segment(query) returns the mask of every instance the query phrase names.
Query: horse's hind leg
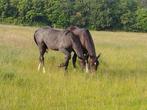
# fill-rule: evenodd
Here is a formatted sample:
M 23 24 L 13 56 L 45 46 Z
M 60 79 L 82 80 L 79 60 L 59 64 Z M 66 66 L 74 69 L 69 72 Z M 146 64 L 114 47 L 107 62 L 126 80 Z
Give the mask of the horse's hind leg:
M 64 49 L 59 49 L 59 51 L 63 52 L 65 55 L 65 63 L 61 64 L 60 67 L 65 67 L 65 70 L 67 70 L 68 64 L 71 57 L 71 54 L 68 50 Z
M 46 51 L 47 47 L 44 45 L 46 44 L 43 45 L 39 47 L 40 53 L 39 59 L 40 63 L 39 64 L 38 69 L 39 71 L 42 64 L 43 67 L 43 73 L 45 73 L 44 60 L 44 54 Z
M 72 58 L 72 63 L 74 68 L 76 68 L 76 62 L 77 54 L 75 52 Z

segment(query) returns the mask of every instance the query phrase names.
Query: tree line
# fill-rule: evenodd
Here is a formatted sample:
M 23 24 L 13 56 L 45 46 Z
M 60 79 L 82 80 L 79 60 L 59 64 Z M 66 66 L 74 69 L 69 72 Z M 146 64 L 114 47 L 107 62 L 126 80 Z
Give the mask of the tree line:
M 115 30 L 134 31 L 138 31 L 147 32 L 147 4 L 146 0 L 0 0 L 0 23 L 14 24 L 23 25 L 49 25 L 54 27 L 65 28 L 71 25 L 75 25 L 77 26 L 84 27 L 95 30 Z

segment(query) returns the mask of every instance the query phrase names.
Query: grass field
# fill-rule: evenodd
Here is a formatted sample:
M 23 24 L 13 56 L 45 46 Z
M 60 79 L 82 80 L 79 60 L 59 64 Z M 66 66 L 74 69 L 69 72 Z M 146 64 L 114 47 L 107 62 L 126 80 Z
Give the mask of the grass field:
M 45 55 L 45 59 L 46 75 L 41 72 L 37 72 L 38 61 L 38 57 L 39 53 L 36 45 L 33 40 L 33 34 L 36 28 L 32 27 L 22 27 L 16 26 L 0 25 L 0 110 L 147 110 L 147 33 L 139 33 L 117 32 L 101 32 L 91 31 L 95 44 L 97 53 L 101 52 L 100 65 L 98 70 L 95 75 L 89 74 L 82 72 L 79 68 L 74 70 L 70 61 L 68 73 L 66 73 L 61 69 L 57 67 L 64 60 L 64 56 L 62 53 L 50 51 Z

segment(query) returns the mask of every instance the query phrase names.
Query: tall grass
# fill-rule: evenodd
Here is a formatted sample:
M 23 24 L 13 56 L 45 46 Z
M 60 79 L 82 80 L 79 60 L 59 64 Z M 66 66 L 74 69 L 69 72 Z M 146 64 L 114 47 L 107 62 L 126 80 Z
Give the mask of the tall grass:
M 101 32 L 91 31 L 95 44 L 97 53 L 101 52 L 102 54 L 100 61 L 100 66 L 98 70 L 95 75 L 83 73 L 79 68 L 74 70 L 70 62 L 68 72 L 64 73 L 63 69 L 56 67 L 64 60 L 64 56 L 62 53 L 50 51 L 45 56 L 45 66 L 47 70 L 46 75 L 41 72 L 37 72 L 38 61 L 38 57 L 39 53 L 36 45 L 33 40 L 33 34 L 36 28 L 28 27 L 23 27 L 0 25 L 0 110 L 147 110 L 147 71 L 146 67 L 147 63 L 147 33 L 137 33 L 115 32 Z

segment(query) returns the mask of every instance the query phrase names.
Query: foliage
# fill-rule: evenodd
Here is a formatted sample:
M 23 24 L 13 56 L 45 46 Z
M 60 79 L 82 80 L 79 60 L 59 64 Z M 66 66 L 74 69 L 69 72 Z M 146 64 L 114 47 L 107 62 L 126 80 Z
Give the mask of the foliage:
M 81 27 L 85 27 L 97 30 L 116 30 L 135 31 L 146 31 L 146 24 L 142 24 L 146 18 L 142 13 L 146 14 L 146 1 L 144 0 L 138 1 L 140 0 L 1 0 L 0 3 L 0 22 L 17 24 L 30 25 L 50 25 L 54 27 L 58 27 L 65 28 L 71 25 L 76 25 Z
M 147 9 L 139 9 L 137 12 L 137 25 L 136 25 L 138 30 L 141 31 L 147 31 Z

